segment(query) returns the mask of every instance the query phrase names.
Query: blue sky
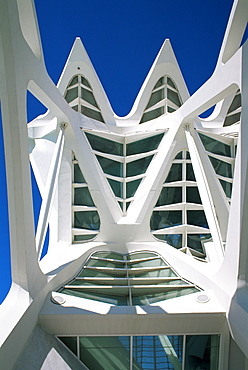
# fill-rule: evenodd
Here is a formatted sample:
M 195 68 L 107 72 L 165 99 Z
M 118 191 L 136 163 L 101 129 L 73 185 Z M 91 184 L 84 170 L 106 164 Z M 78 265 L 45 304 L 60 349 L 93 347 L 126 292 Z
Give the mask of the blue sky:
M 130 110 L 138 92 L 164 40 L 169 38 L 191 95 L 210 77 L 215 67 L 231 8 L 233 0 L 209 0 L 205 1 L 193 0 L 188 1 L 182 0 L 86 0 L 82 1 L 76 0 L 67 1 L 63 0 L 35 0 L 36 9 L 47 70 L 53 81 L 57 83 L 75 38 L 79 36 L 82 40 L 107 94 L 114 111 L 121 116 L 126 115 Z M 1 132 L 0 137 L 0 222 L 3 236 L 0 249 L 0 280 L 2 285 L 0 291 L 0 303 L 4 298 L 10 286 L 10 272 L 6 188 L 4 177 L 4 158 Z M 28 99 L 28 117 L 31 119 L 44 112 L 43 107 L 32 99 Z M 35 204 L 39 203 L 38 195 L 34 195 Z

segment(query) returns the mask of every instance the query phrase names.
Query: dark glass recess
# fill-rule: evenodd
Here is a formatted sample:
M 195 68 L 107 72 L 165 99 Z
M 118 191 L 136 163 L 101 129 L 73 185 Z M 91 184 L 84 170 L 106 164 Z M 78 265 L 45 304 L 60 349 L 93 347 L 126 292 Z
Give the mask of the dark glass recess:
M 178 249 L 182 248 L 182 234 L 155 234 L 154 236 L 159 239 L 162 240 L 166 241 L 168 244 Z
M 80 168 L 78 164 L 76 162 L 74 165 L 74 183 L 85 183 L 85 180 L 83 176 Z
M 99 121 L 104 123 L 103 117 L 102 117 L 101 113 L 90 108 L 83 106 L 81 106 L 81 113 L 90 118 L 92 118 Z
M 186 166 L 186 180 L 191 181 L 196 181 L 194 173 L 192 164 L 191 163 L 187 163 Z
M 204 146 L 206 150 L 206 151 L 219 155 L 231 157 L 231 150 L 230 146 L 220 141 L 214 139 L 203 134 L 199 133 L 199 135 Z
M 94 206 L 94 203 L 91 196 L 89 191 L 87 187 L 81 187 L 79 188 L 74 188 L 74 205 L 92 206 Z
M 211 234 L 188 234 L 187 237 L 187 246 L 201 253 L 205 253 L 204 249 L 203 248 L 203 243 L 208 241 L 212 241 L 212 239 Z
M 156 205 L 156 206 L 160 206 L 177 203 L 181 203 L 182 201 L 182 188 L 180 187 L 163 187 L 157 202 Z
M 141 119 L 140 123 L 146 122 L 154 119 L 160 117 L 163 113 L 164 115 L 164 107 L 160 107 L 160 108 L 155 109 L 151 111 L 144 113 Z
M 97 211 L 75 211 L 74 214 L 74 227 L 76 228 L 80 228 L 92 230 L 98 230 L 100 226 L 100 219 Z
M 205 212 L 202 210 L 187 210 L 187 224 L 193 225 L 205 228 L 208 228 L 208 224 L 206 219 Z
M 213 166 L 216 173 L 221 176 L 225 177 L 232 178 L 232 168 L 231 164 L 228 163 L 210 156 L 209 157 L 209 158 Z
M 193 203 L 200 204 L 202 203 L 201 200 L 199 192 L 198 187 L 186 187 L 186 201 L 189 203 Z
M 130 198 L 133 197 L 142 179 L 139 179 L 129 182 L 126 183 L 126 198 Z
M 152 136 L 152 137 L 147 138 L 140 140 L 127 144 L 126 148 L 126 152 L 127 156 L 130 155 L 138 154 L 148 152 L 157 149 L 162 139 L 164 134 L 162 132 L 161 134 Z
M 151 217 L 150 226 L 151 226 L 151 230 L 155 230 L 181 225 L 182 223 L 182 211 L 180 210 L 176 210 L 174 211 L 154 211 Z
M 146 108 L 147 109 L 151 107 L 163 99 L 164 99 L 164 90 L 162 89 L 159 90 L 152 93 L 149 101 Z
M 96 156 L 102 168 L 104 173 L 115 176 L 119 177 L 123 177 L 123 164 L 120 162 L 114 161 L 111 159 L 110 159 L 103 157 L 96 155 L 98 156 Z
M 126 168 L 127 177 L 129 177 L 139 175 L 145 173 L 153 157 L 152 155 L 144 158 L 142 158 L 138 160 L 127 163 Z
M 99 152 L 117 155 L 123 156 L 123 145 L 121 144 L 108 139 L 102 138 L 98 136 L 85 132 L 86 135 L 88 139 L 93 150 L 99 151 Z
M 169 182 L 182 181 L 182 164 L 180 163 L 173 163 L 171 167 L 168 175 L 165 182 L 167 183 Z
M 107 178 L 108 181 L 116 197 L 123 198 L 123 184 L 124 183 L 120 182 Z
M 225 181 L 220 179 L 220 182 L 223 189 L 225 193 L 228 198 L 231 198 L 232 192 L 232 183 Z
M 168 99 L 172 102 L 177 106 L 180 107 L 181 105 L 180 99 L 178 93 L 173 91 L 169 89 L 167 89 L 167 95 Z

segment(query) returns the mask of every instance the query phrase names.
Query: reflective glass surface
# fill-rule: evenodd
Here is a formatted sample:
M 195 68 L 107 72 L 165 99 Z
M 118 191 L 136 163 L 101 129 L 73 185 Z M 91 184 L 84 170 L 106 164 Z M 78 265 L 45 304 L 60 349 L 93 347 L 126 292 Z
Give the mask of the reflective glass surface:
M 164 91 L 165 90 L 161 89 L 157 91 L 152 93 L 149 101 L 147 105 L 146 109 L 153 106 L 154 105 L 160 101 L 164 98 Z
M 201 200 L 198 188 L 196 187 L 186 187 L 186 201 L 190 203 L 202 204 Z
M 60 340 L 74 353 L 77 357 L 77 337 L 60 337 Z
M 65 94 L 65 98 L 68 103 L 72 101 L 78 97 L 78 87 L 74 87 L 76 88 L 73 88 L 67 91 L 66 96 Z
M 74 191 L 74 205 L 95 206 L 91 196 L 89 191 L 87 187 L 83 187 L 81 188 L 75 188 Z
M 78 164 L 76 164 L 78 163 L 74 164 L 74 183 L 85 183 L 85 180 L 83 176 L 80 168 Z
M 89 103 L 94 106 L 98 108 L 98 106 L 93 94 L 91 91 L 87 90 L 82 87 L 81 88 L 81 98 Z
M 186 347 L 185 366 L 185 370 L 200 369 L 214 370 L 218 370 L 219 368 L 218 364 L 219 360 L 219 335 L 186 335 Z
M 145 173 L 153 157 L 154 156 L 149 156 L 144 158 L 128 163 L 127 162 L 126 169 L 127 177 L 135 176 L 141 174 Z
M 160 108 L 155 109 L 151 111 L 144 113 L 141 119 L 140 123 L 146 122 L 154 119 L 157 118 L 163 114 L 164 114 L 164 107 L 160 107 Z
M 87 79 L 85 77 L 81 76 L 81 83 L 86 86 L 90 88 L 91 88 L 91 86 Z
M 127 155 L 131 155 L 148 152 L 153 150 L 157 149 L 162 139 L 164 134 L 163 133 L 161 134 L 152 136 L 152 137 L 147 138 L 130 143 L 126 145 L 126 153 Z
M 165 182 L 169 182 L 180 181 L 182 180 L 182 164 L 180 163 L 173 163 L 171 167 L 168 175 Z
M 182 188 L 180 187 L 163 187 L 157 202 L 156 205 L 157 206 L 168 205 L 168 204 L 181 203 L 182 201 Z
M 150 223 L 151 229 L 152 230 L 156 230 L 169 227 L 177 226 L 182 224 L 182 211 L 180 210 L 177 210 L 173 211 L 154 211 L 152 215 Z
M 172 78 L 167 77 L 167 84 L 176 89 L 177 89 L 174 83 L 171 79 Z
M 74 240 L 75 242 L 86 241 L 93 239 L 97 234 L 91 234 L 89 235 L 74 235 Z
M 111 154 L 123 156 L 123 145 L 121 144 L 108 139 L 102 138 L 98 136 L 91 134 L 87 132 L 88 133 L 85 133 L 91 145 L 92 149 L 98 151 Z
M 92 118 L 98 121 L 103 122 L 104 122 L 103 118 L 100 112 L 94 110 L 84 106 L 81 106 L 81 113 L 90 118 Z
M 232 178 L 232 168 L 231 164 L 228 163 L 220 160 L 213 157 L 209 156 L 209 158 L 213 166 L 215 171 L 218 175 L 230 178 Z
M 225 193 L 228 198 L 231 198 L 232 190 L 232 183 L 225 181 L 220 179 L 220 182 Z
M 241 113 L 239 112 L 237 113 L 235 113 L 229 116 L 227 116 L 224 122 L 224 126 L 229 126 L 240 121 L 240 119 Z
M 241 108 L 241 94 L 237 94 L 234 98 L 231 104 L 229 109 L 228 110 L 227 114 L 232 112 L 239 108 L 240 106 Z
M 109 159 L 98 155 L 96 156 L 102 168 L 104 173 L 115 176 L 119 177 L 123 177 L 123 164 L 120 162 L 115 161 L 111 159 Z
M 158 239 L 166 241 L 168 244 L 178 249 L 182 248 L 182 234 L 164 234 L 160 235 L 158 234 L 153 235 Z
M 126 183 L 126 197 L 128 198 L 133 197 L 141 181 L 141 179 L 139 179 L 129 182 Z
M 107 178 L 108 181 L 116 197 L 118 197 L 122 198 L 123 196 L 123 184 L 124 183 L 120 182 Z
M 212 153 L 230 157 L 231 155 L 231 150 L 230 146 L 224 143 L 207 136 L 203 134 L 199 133 L 199 135 L 206 150 L 207 151 L 212 152 Z
M 205 252 L 203 248 L 203 243 L 212 240 L 211 235 L 212 234 L 188 234 L 187 237 L 187 246 L 190 247 L 190 248 L 202 253 L 206 253 Z
M 164 83 L 164 77 L 161 77 L 157 82 L 155 85 L 153 90 L 163 85 Z
M 169 89 L 167 89 L 167 96 L 169 100 L 179 107 L 181 106 L 180 98 L 179 97 L 178 93 Z
M 80 228 L 94 230 L 98 230 L 100 226 L 100 219 L 97 211 L 75 211 L 74 214 L 74 227 L 76 228 Z
M 194 173 L 192 164 L 191 163 L 187 163 L 186 166 L 186 180 L 191 181 L 196 181 Z
M 187 224 L 198 226 L 206 228 L 208 228 L 208 225 L 205 214 L 203 210 L 187 210 Z
M 73 78 L 70 83 L 69 86 L 72 86 L 78 83 L 78 76 L 77 76 L 73 77 Z

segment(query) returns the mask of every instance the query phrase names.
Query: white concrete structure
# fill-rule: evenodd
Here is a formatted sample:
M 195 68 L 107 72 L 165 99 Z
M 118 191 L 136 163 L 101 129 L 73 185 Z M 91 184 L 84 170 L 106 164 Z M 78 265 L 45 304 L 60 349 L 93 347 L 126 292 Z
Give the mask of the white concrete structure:
M 165 41 L 138 95 L 131 112 L 124 118 L 115 115 L 80 39 L 76 40 L 57 87 L 52 83 L 45 68 L 32 0 L 7 0 L 2 2 L 0 17 L 1 28 L 0 51 L 0 94 L 4 132 L 8 190 L 12 275 L 11 290 L 0 308 L 0 369 L 151 369 L 248 369 L 248 249 L 247 245 L 248 199 L 248 70 L 248 44 L 240 46 L 248 15 L 247 0 L 235 0 L 216 67 L 212 77 L 190 98 L 169 41 Z M 26 93 L 27 89 L 48 108 L 47 113 L 26 125 Z M 34 229 L 29 159 L 42 197 L 42 202 L 36 235 Z M 48 226 L 50 231 L 48 253 L 40 260 Z M 215 104 L 215 109 L 208 119 L 200 119 L 198 115 Z

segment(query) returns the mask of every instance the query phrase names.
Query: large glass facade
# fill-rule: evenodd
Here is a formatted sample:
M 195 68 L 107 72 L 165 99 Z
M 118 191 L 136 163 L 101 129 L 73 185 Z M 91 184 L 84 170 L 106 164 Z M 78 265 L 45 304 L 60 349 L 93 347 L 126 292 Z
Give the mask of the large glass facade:
M 72 242 L 85 242 L 91 240 L 98 234 L 100 227 L 100 218 L 92 198 L 87 184 L 85 180 L 77 160 L 73 154 L 72 159 Z
M 140 121 L 140 123 L 146 122 L 154 119 L 166 113 L 171 113 L 178 109 L 182 104 L 182 100 L 176 85 L 169 76 L 163 76 L 158 80 L 153 89 L 149 100 Z
M 233 175 L 235 160 L 235 139 L 233 138 L 223 139 L 228 141 L 228 143 L 216 139 L 212 137 L 206 135 L 199 132 L 199 136 L 207 153 L 216 175 L 219 180 L 220 184 L 223 189 L 228 201 L 230 202 L 232 190 Z M 237 94 L 236 96 L 234 99 L 239 99 Z M 233 102 L 234 106 L 239 104 Z
M 183 279 L 172 269 L 170 265 L 165 261 L 157 253 L 144 251 L 125 255 L 113 252 L 96 252 L 87 260 L 83 268 L 73 280 L 60 289 L 61 293 L 83 298 L 99 301 L 115 305 L 147 305 L 161 301 L 178 297 L 199 291 L 199 288 Z
M 206 261 L 206 256 L 204 244 L 212 240 L 197 184 L 192 165 L 189 152 L 185 149 L 176 154 L 174 159 L 153 211 L 150 222 L 150 227 L 153 234 L 157 239 L 164 241 L 175 248 L 185 253 L 189 254 L 202 261 Z M 210 140 L 210 143 L 213 147 L 213 143 Z
M 146 174 L 146 172 L 154 156 L 157 152 L 161 141 L 164 135 L 164 132 L 157 133 L 152 135 L 146 136 L 141 139 L 136 139 L 135 135 L 131 139 L 125 136 L 121 137 L 118 137 L 118 141 L 113 140 L 117 138 L 114 135 L 110 136 L 112 138 L 101 137 L 86 131 L 84 132 L 98 161 L 118 202 L 123 213 L 125 215 L 139 185 Z
M 220 335 L 173 335 L 129 336 L 69 336 L 60 336 L 59 339 L 86 365 L 89 370 L 189 370 L 219 370 Z
M 64 97 L 69 104 L 74 110 L 83 114 L 88 117 L 104 123 L 104 119 L 103 118 L 100 110 L 94 96 L 93 90 L 88 80 L 84 76 L 80 75 L 75 75 L 71 80 L 67 87 Z

